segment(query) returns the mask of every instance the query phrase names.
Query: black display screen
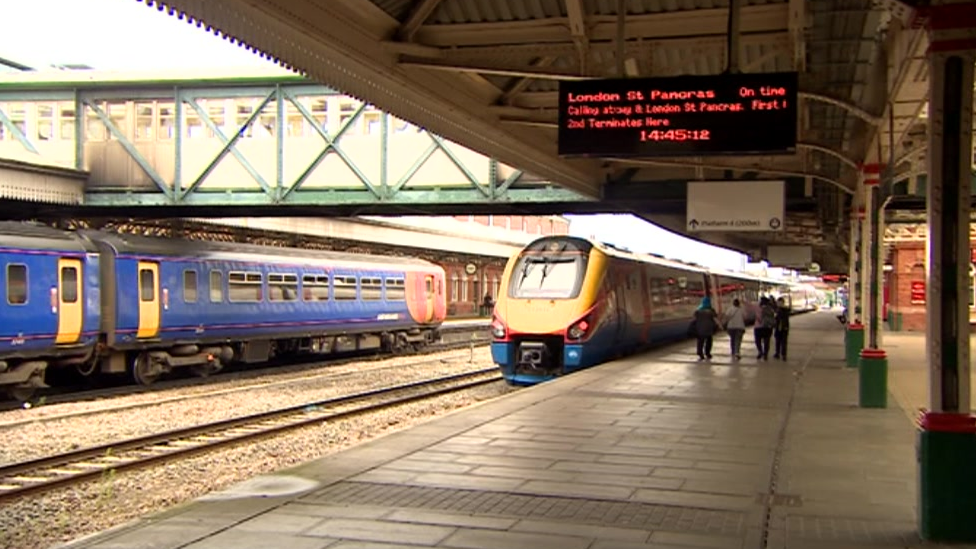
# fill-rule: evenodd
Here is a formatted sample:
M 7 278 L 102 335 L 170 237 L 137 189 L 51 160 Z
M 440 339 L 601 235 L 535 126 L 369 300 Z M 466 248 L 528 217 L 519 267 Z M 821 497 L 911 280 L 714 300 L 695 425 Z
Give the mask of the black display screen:
M 558 151 L 561 156 L 657 156 L 789 153 L 796 148 L 798 79 L 796 73 L 753 73 L 703 76 L 687 76 L 664 78 L 601 79 L 560 82 Z

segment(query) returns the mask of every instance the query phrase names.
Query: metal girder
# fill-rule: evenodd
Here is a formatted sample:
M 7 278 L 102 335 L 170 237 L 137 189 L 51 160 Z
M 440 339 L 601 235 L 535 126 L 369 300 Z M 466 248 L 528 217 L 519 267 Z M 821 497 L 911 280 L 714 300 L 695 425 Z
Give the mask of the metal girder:
M 511 104 L 514 97 L 521 93 L 526 89 L 533 79 L 528 77 L 522 77 L 512 84 L 508 86 L 499 98 L 497 103 L 504 104 Z M 544 68 L 549 66 L 557 59 L 554 55 L 540 58 L 533 63 L 533 67 Z
M 417 34 L 417 41 L 430 46 L 453 47 L 572 42 L 569 18 L 549 18 L 549 19 L 494 23 L 442 24 L 424 27 Z M 728 13 L 727 9 L 703 9 L 627 16 L 628 36 L 661 38 L 690 36 L 725 35 L 727 31 Z M 787 3 L 743 6 L 741 12 L 740 31 L 744 33 L 782 31 L 787 30 L 789 12 Z M 616 16 L 599 15 L 589 17 L 588 37 L 590 41 L 613 41 L 616 36 Z
M 458 63 L 517 60 L 526 60 L 545 56 L 566 57 L 576 55 L 577 47 L 569 34 L 567 40 L 534 44 L 528 44 L 457 47 L 441 47 L 408 45 L 394 42 L 383 42 L 389 49 L 416 58 L 438 59 Z M 655 50 L 721 49 L 726 47 L 726 39 L 722 34 L 706 36 L 660 38 L 653 37 L 636 39 L 630 37 L 626 42 L 625 51 L 627 55 L 646 55 Z M 740 39 L 741 46 L 771 45 L 785 47 L 789 45 L 789 34 L 785 31 L 775 31 L 741 34 Z M 603 53 L 616 51 L 616 44 L 611 39 L 602 41 L 588 41 L 588 50 L 592 53 Z
M 0 127 L 4 128 L 11 133 L 18 142 L 28 151 L 35 154 L 39 154 L 37 150 L 26 136 L 8 117 L 4 111 L 0 108 Z
M 416 0 L 411 8 L 410 12 L 398 30 L 397 35 L 401 41 L 410 42 L 412 41 L 416 33 L 441 2 L 443 0 Z

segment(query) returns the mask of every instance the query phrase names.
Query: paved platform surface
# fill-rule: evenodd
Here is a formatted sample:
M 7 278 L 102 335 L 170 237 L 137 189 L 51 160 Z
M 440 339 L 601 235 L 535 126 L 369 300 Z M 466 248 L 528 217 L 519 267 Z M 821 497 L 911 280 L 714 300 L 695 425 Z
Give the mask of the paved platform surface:
M 916 476 L 914 425 L 895 397 L 886 409 L 857 408 L 857 371 L 843 367 L 843 327 L 826 311 L 794 318 L 789 361 L 756 361 L 749 333 L 742 362 L 731 362 L 725 337 L 717 340 L 714 360 L 700 363 L 686 343 L 598 367 L 514 394 L 277 474 L 259 477 L 180 507 L 67 545 L 74 549 L 244 549 L 276 547 L 302 549 L 384 549 L 426 547 L 485 549 L 849 548 L 854 549 L 935 547 L 918 541 L 915 522 Z M 918 354 L 914 381 L 925 386 L 924 350 L 905 337 L 902 355 Z M 894 391 L 911 379 L 910 364 L 892 378 Z

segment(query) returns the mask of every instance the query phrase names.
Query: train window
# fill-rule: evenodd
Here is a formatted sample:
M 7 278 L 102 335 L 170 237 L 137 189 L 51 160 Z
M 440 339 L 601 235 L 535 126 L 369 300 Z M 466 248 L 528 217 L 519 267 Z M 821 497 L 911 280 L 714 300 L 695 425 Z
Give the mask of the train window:
M 370 301 L 379 300 L 382 298 L 382 278 L 364 277 L 361 280 L 361 299 Z
M 228 299 L 232 302 L 258 302 L 262 300 L 262 275 L 258 272 L 248 272 L 232 271 L 228 273 Z
M 140 300 L 143 302 L 151 302 L 155 300 L 155 277 L 153 271 L 149 269 L 141 269 L 139 272 L 139 278 Z
M 7 267 L 7 278 L 6 282 L 7 302 L 12 305 L 21 305 L 27 302 L 28 291 L 27 266 L 22 264 L 9 264 Z
M 268 296 L 270 301 L 294 301 L 298 299 L 298 278 L 296 274 L 284 273 L 268 273 L 268 288 L 269 292 Z
M 183 296 L 184 302 L 191 303 L 197 302 L 198 298 L 198 282 L 197 271 L 193 270 L 184 270 L 183 275 Z
M 303 292 L 303 299 L 306 301 L 327 301 L 329 298 L 329 276 L 325 275 L 304 275 L 302 280 Z
M 61 300 L 65 303 L 76 303 L 78 300 L 78 275 L 76 267 L 62 267 L 60 276 L 61 292 Z
M 220 271 L 211 271 L 209 278 L 210 301 L 217 303 L 223 301 L 222 272 Z
M 336 276 L 333 278 L 334 284 L 334 298 L 337 300 L 356 300 L 356 287 L 357 281 L 355 276 Z
M 405 300 L 405 281 L 402 279 L 391 279 L 386 279 L 386 300 L 391 301 L 401 301 Z M 429 287 L 432 282 L 428 279 L 427 283 Z
M 513 297 L 560 299 L 572 298 L 578 295 L 586 269 L 583 257 L 578 254 L 563 254 L 557 253 L 542 255 L 531 255 L 520 258 L 514 270 L 510 292 Z

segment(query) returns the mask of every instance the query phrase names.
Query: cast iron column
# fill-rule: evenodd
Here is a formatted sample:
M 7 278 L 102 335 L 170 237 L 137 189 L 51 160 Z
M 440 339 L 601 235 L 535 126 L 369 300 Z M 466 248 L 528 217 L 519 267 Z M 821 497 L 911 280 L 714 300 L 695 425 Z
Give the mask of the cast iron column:
M 930 41 L 929 66 L 928 191 L 927 195 L 928 241 L 927 328 L 930 377 L 930 410 L 921 417 L 918 449 L 919 471 L 919 530 L 922 538 L 943 541 L 976 542 L 976 467 L 976 422 L 970 412 L 969 317 L 968 305 L 970 248 L 969 236 L 971 185 L 974 64 L 976 57 L 976 3 L 946 3 L 936 1 L 936 5 L 925 10 Z

